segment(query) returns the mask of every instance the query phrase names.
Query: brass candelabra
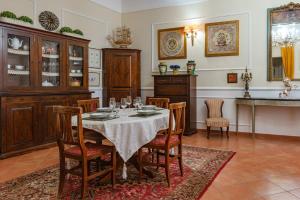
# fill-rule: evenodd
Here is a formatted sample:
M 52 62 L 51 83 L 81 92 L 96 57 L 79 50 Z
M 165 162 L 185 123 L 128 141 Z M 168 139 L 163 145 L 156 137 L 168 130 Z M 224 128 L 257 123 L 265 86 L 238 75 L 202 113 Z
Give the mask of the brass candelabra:
M 243 72 L 241 78 L 245 83 L 245 89 L 244 98 L 251 98 L 251 96 L 249 92 L 249 83 L 252 79 L 252 73 L 250 72 L 248 72 L 247 66 L 244 74 Z

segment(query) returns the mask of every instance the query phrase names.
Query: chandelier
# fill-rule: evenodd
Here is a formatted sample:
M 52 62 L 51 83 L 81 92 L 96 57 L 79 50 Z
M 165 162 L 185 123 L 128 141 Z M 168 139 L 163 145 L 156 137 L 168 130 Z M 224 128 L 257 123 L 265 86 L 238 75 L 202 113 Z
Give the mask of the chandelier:
M 298 29 L 295 27 L 297 26 L 294 22 L 293 24 L 277 25 L 272 27 L 272 46 L 274 47 L 278 46 L 283 47 L 294 46 L 299 40 L 300 42 L 300 33 Z

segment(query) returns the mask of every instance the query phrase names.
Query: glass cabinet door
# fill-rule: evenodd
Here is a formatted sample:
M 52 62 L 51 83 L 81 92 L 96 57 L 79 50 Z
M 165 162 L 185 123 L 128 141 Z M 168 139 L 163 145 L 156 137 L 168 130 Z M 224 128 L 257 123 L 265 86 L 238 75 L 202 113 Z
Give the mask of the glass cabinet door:
M 70 44 L 68 48 L 69 52 L 69 75 L 69 86 L 74 87 L 82 87 L 83 85 L 83 74 L 84 58 L 84 48 L 81 46 L 71 45 Z
M 31 86 L 30 75 L 31 77 L 31 61 L 30 57 L 31 49 L 31 37 L 23 35 L 16 33 L 7 32 L 5 37 L 6 41 L 6 47 L 4 48 L 4 52 L 6 60 L 6 68 L 7 74 L 5 83 L 7 87 L 22 88 Z M 5 51 L 6 48 L 6 53 Z
M 60 67 L 61 56 L 60 58 L 61 52 L 61 47 L 60 42 L 42 39 L 41 43 L 41 47 L 42 57 L 41 55 L 42 60 L 40 64 L 42 74 L 42 78 L 41 83 L 42 87 L 59 87 L 60 85 L 60 71 L 61 65 Z

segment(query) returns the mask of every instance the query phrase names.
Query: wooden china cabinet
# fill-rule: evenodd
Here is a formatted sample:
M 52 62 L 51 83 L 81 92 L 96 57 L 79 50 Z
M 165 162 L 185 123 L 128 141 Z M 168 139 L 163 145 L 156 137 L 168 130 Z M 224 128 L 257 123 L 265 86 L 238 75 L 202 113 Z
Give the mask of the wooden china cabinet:
M 136 49 L 124 49 L 108 48 L 102 49 L 103 59 L 103 105 L 108 107 L 108 102 L 110 97 L 115 97 L 118 102 L 121 98 L 125 98 L 128 96 L 136 97 L 141 96 L 141 92 L 140 87 L 141 87 L 140 72 L 140 50 Z
M 52 108 L 53 105 L 74 105 L 78 99 L 87 99 L 91 97 L 91 93 L 88 90 L 88 48 L 89 40 L 66 36 L 56 33 L 0 22 L 0 48 L 1 52 L 0 57 L 0 97 L 1 113 L 0 118 L 1 122 L 0 133 L 0 159 L 33 149 L 46 147 L 56 142 L 56 136 L 53 127 L 54 122 Z

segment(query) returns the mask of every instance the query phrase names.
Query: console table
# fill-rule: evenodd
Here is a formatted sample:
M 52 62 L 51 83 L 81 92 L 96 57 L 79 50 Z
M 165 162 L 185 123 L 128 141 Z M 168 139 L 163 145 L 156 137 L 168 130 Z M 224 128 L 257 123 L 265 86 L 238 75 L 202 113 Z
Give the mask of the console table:
M 288 98 L 236 98 L 235 103 L 236 101 L 236 132 L 238 132 L 239 114 L 239 106 L 242 105 L 251 106 L 252 110 L 251 115 L 252 113 L 252 132 L 254 137 L 255 131 L 255 116 L 256 106 L 272 106 L 291 107 L 300 107 L 300 99 Z

